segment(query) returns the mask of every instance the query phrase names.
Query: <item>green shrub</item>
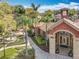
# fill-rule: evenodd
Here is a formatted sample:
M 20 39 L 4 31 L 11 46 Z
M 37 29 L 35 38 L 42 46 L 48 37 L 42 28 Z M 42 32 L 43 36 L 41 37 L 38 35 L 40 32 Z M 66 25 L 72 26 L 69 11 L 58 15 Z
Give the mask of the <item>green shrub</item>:
M 31 59 L 35 59 L 35 52 L 33 48 L 31 49 L 29 49 L 28 52 L 30 56 Z
M 42 36 L 36 36 L 38 37 L 34 40 L 36 40 L 38 45 L 42 45 L 45 44 L 46 41 L 45 40 Z
M 31 29 L 26 32 L 28 32 L 28 36 L 32 37 L 33 35 L 34 37 L 34 32 L 33 34 Z

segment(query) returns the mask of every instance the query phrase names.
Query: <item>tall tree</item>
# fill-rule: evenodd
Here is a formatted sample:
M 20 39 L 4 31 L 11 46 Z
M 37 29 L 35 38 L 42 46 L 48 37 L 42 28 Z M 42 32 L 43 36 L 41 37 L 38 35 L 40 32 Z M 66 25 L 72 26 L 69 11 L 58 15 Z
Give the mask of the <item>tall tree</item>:
M 13 7 L 14 13 L 13 11 L 14 15 L 14 19 L 16 20 L 17 24 L 17 29 L 21 26 L 22 20 L 22 15 L 25 15 L 25 8 L 21 5 L 17 5 Z
M 27 17 L 23 15 L 20 17 L 21 23 L 20 24 L 22 25 L 25 36 L 26 46 L 26 55 L 28 55 L 28 50 L 27 45 L 28 43 L 27 38 L 28 34 L 27 33 L 28 27 L 31 23 L 31 20 Z
M 50 10 L 48 10 L 45 12 L 45 16 L 53 16 L 51 15 L 55 13 L 54 12 Z
M 70 17 L 71 16 L 73 16 L 78 12 L 74 9 L 70 9 L 68 13 Z
M 7 3 L 0 3 L 0 10 L 4 12 L 6 14 L 11 14 L 12 12 L 12 6 L 11 6 Z
M 14 8 L 14 13 L 18 15 L 26 14 L 25 13 L 25 8 L 21 5 L 16 5 Z
M 34 11 L 30 13 L 32 14 L 30 15 L 32 19 L 34 22 L 35 28 L 34 33 L 35 31 L 35 39 L 37 37 L 36 30 L 36 24 L 38 21 L 38 16 L 39 14 L 38 9 L 40 6 L 41 5 L 36 5 L 33 3 L 32 2 L 31 6 L 33 10 Z
M 46 31 L 45 35 L 46 33 L 46 46 L 48 46 L 48 39 L 47 35 L 48 27 L 48 22 L 52 21 L 51 20 L 49 16 L 44 16 L 41 20 L 41 22 L 44 22 L 45 24 L 46 29 L 45 27 Z
M 3 32 L 6 32 L 6 28 L 5 23 L 4 21 L 0 20 L 0 34 L 1 36 Z
M 33 3 L 32 2 L 31 6 L 33 10 L 31 13 L 31 17 L 34 18 L 36 18 L 37 17 L 39 13 L 38 14 L 38 9 L 40 6 L 41 5 L 36 5 Z
M 14 30 L 16 30 L 16 22 L 13 18 L 11 14 L 9 15 L 4 15 L 4 19 L 3 17 L 0 21 L 0 25 L 2 26 L 3 30 L 3 32 L 7 33 L 11 33 L 8 31 L 11 27 L 12 32 Z

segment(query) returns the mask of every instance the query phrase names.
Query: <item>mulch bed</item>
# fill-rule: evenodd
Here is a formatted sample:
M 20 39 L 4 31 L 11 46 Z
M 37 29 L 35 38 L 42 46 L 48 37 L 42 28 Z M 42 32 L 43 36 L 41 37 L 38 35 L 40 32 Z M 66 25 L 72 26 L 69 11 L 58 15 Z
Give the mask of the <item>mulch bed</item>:
M 43 50 L 43 51 L 48 52 L 49 52 L 49 47 L 45 45 L 39 45 L 37 46 Z

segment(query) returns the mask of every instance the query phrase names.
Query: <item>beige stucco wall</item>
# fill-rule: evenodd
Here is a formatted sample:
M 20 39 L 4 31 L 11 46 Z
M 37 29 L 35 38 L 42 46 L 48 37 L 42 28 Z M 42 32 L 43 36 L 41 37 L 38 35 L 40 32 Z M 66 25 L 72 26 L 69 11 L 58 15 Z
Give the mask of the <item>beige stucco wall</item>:
M 49 37 L 49 50 L 50 54 L 55 54 L 55 39 L 52 37 L 53 38 Z
M 79 59 L 79 38 L 75 38 L 73 42 L 73 59 Z

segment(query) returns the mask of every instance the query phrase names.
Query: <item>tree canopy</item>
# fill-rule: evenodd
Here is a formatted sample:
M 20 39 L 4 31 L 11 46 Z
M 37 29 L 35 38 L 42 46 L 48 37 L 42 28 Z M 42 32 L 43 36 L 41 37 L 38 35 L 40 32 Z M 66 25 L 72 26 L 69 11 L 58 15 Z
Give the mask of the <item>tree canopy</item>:
M 21 5 L 17 5 L 15 6 L 14 7 L 14 13 L 19 14 L 25 14 L 25 8 Z

